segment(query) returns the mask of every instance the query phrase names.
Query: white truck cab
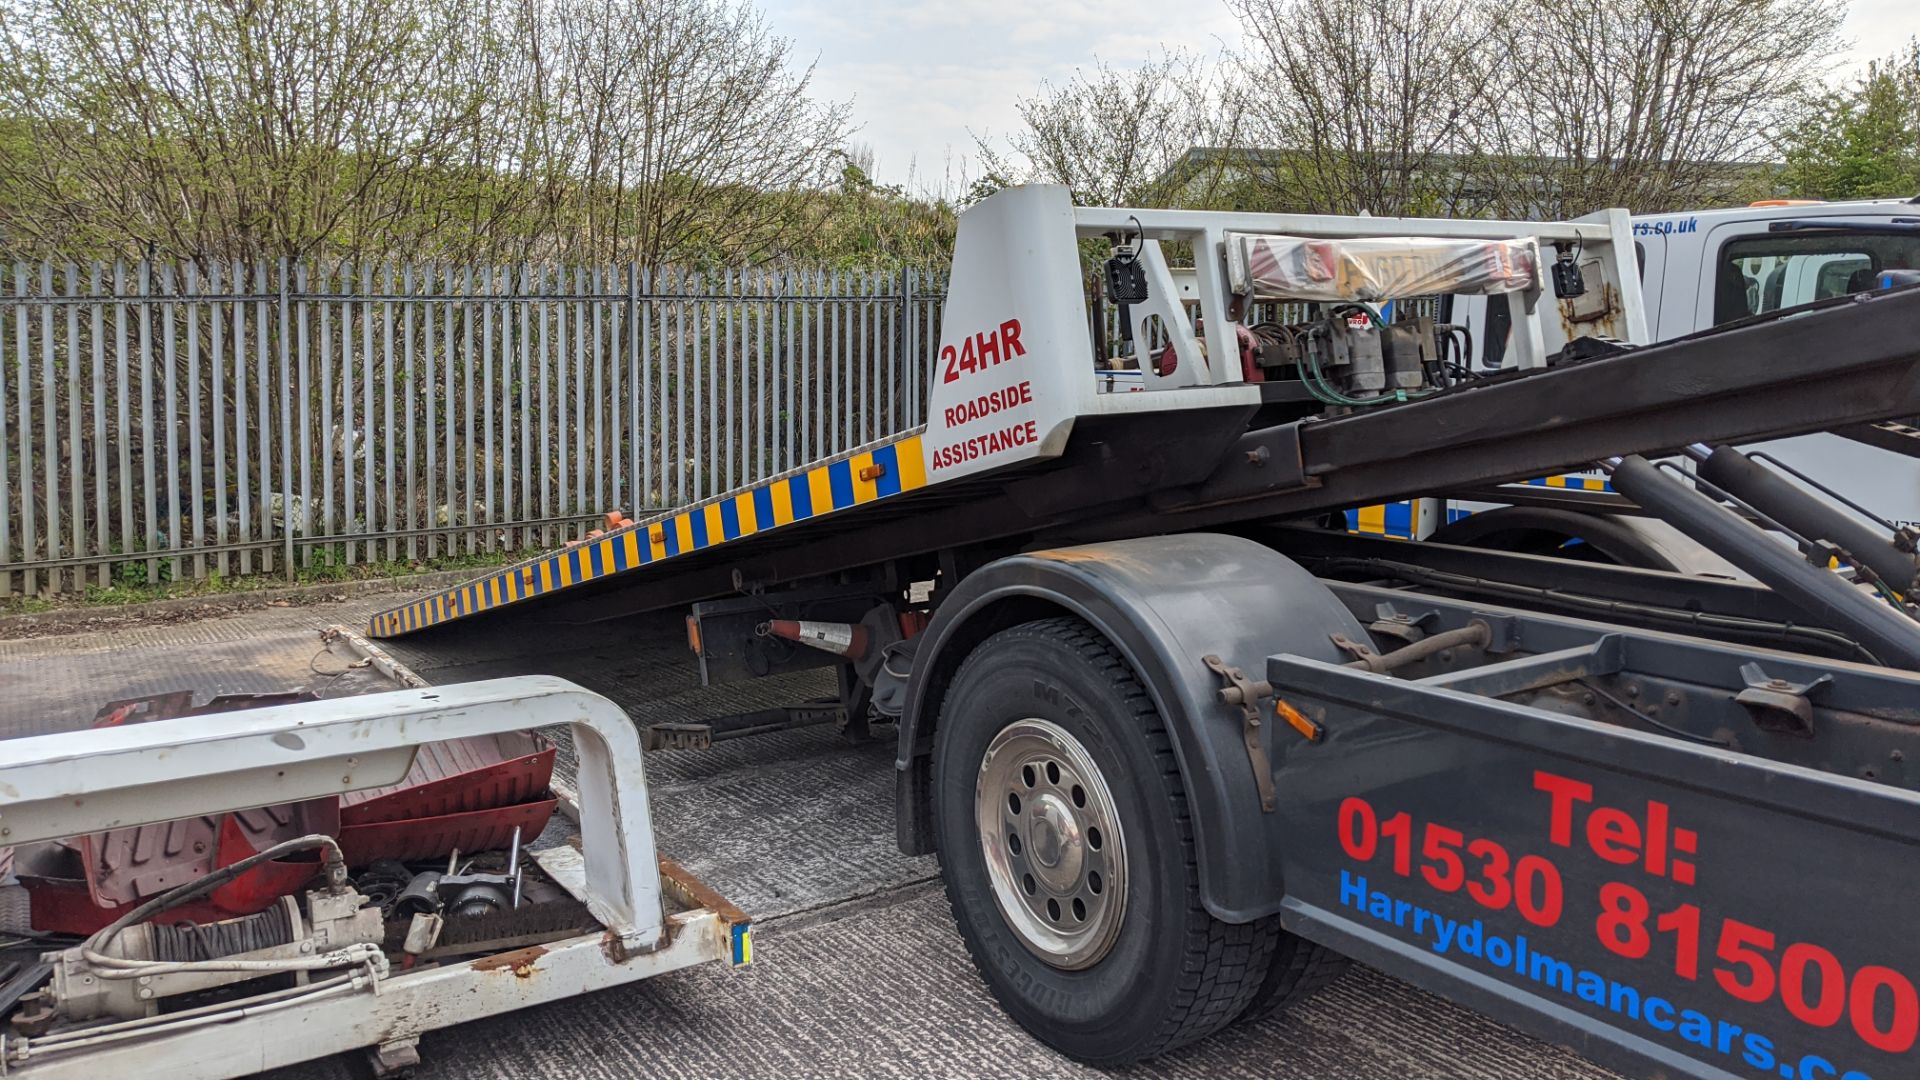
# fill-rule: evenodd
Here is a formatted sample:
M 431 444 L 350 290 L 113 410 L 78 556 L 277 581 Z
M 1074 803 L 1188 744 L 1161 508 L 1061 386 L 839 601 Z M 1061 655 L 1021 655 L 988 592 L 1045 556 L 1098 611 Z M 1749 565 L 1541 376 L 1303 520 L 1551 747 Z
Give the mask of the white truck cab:
M 1825 203 L 1796 200 L 1767 200 L 1742 207 L 1633 217 L 1631 226 L 1647 320 L 1654 340 L 1668 340 L 1743 318 L 1877 286 L 1880 273 L 1890 270 L 1920 270 L 1920 198 Z M 1452 321 L 1470 326 L 1479 345 L 1476 366 L 1486 371 L 1508 365 L 1507 313 L 1488 309 L 1479 298 L 1466 297 L 1449 313 Z
M 1653 341 L 1665 341 L 1776 310 L 1881 287 L 1886 271 L 1920 271 L 1920 198 L 1835 202 L 1769 200 L 1735 208 L 1636 216 L 1630 221 L 1648 328 Z M 1538 552 L 1587 542 L 1572 529 L 1567 511 L 1523 506 L 1501 508 L 1499 503 L 1459 500 L 1414 500 L 1408 504 L 1366 508 L 1349 514 L 1350 527 L 1366 532 Z M 1825 432 L 1751 446 L 1897 525 L 1920 525 L 1920 459 Z M 1473 334 L 1476 370 L 1485 373 L 1511 366 L 1507 312 L 1471 296 L 1443 301 L 1442 321 L 1465 325 Z M 1714 572 L 1643 520 L 1608 516 L 1608 522 L 1636 535 L 1631 543 L 1595 557 L 1647 563 L 1658 568 Z M 1606 490 L 1602 473 L 1542 477 L 1531 486 L 1577 490 Z
M 1656 340 L 1666 340 L 1745 317 L 1874 287 L 1882 270 L 1920 270 L 1920 202 L 1903 200 L 1821 203 L 1773 200 L 1739 208 L 1636 217 L 1632 226 L 1649 320 Z

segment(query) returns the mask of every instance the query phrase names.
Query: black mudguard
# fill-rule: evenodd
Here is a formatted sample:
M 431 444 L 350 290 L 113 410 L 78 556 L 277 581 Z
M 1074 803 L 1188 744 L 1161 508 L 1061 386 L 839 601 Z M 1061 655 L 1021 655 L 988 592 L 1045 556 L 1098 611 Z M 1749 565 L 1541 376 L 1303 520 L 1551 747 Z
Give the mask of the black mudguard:
M 1335 633 L 1366 642 L 1364 628 L 1323 585 L 1287 557 L 1247 539 L 1216 534 L 1182 534 L 1040 551 L 998 560 L 966 576 L 939 607 L 916 655 L 900 729 L 898 821 L 902 851 L 922 855 L 932 848 L 928 759 L 947 684 L 970 648 L 1000 629 L 1065 612 L 1086 620 L 1118 648 L 1144 683 L 1174 736 L 1174 748 L 1186 783 L 1197 847 L 1203 903 L 1216 918 L 1243 923 L 1279 911 L 1283 892 L 1277 853 L 1284 839 L 1277 815 L 1263 812 L 1238 709 L 1218 700 L 1223 681 L 1201 659 L 1212 654 L 1256 680 L 1264 677 L 1266 656 L 1281 652 L 1333 662 L 1345 659 L 1331 642 Z M 1303 736 L 1274 720 L 1268 705 L 1261 736 L 1276 769 Z

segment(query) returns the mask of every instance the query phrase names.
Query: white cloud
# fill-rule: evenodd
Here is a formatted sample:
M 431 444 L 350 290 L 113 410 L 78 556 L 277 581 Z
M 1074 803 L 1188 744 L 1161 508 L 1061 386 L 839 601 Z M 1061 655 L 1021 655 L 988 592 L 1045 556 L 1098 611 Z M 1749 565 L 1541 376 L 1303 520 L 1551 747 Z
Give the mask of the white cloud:
M 1239 39 L 1239 28 L 1221 0 L 1060 0 L 1025 4 L 979 0 L 937 0 L 933 3 L 896 3 L 885 0 L 761 0 L 776 31 L 792 39 L 799 58 L 818 61 L 815 92 L 834 100 L 852 100 L 860 139 L 874 147 L 878 177 L 893 184 L 907 181 L 910 170 L 920 187 L 965 179 L 975 154 L 972 133 L 999 136 L 1018 125 L 1015 102 L 1047 80 L 1061 80 L 1098 58 L 1120 65 L 1138 63 L 1164 45 L 1208 52 Z M 1920 4 L 1912 0 L 1855 0 L 1841 31 L 1853 44 L 1834 70 L 1838 78 L 1870 59 L 1891 53 L 1920 31 Z
M 1844 56 L 1845 62 L 1843 70 L 1850 70 L 1871 60 L 1887 56 L 1903 48 L 1908 40 L 1920 35 L 1920 5 L 1911 0 L 1852 0 L 1849 13 L 1842 26 L 1842 35 L 1852 40 L 1852 47 Z

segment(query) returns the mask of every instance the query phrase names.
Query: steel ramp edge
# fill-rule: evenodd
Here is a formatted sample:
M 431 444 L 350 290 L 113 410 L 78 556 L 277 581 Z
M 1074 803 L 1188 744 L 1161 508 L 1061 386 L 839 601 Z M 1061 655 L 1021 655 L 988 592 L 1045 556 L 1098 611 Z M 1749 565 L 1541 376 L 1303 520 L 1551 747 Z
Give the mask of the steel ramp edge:
M 555 594 L 731 542 L 737 542 L 926 488 L 921 427 L 903 433 L 682 508 L 668 511 L 584 542 L 547 553 L 371 616 L 366 632 L 373 638 L 392 638 Z
M 377 990 L 358 979 L 330 994 L 237 1008 L 221 1022 L 117 1042 L 32 1053 L 6 1070 L 6 1076 L 28 1080 L 88 1080 L 118 1073 L 153 1070 L 185 1080 L 228 1080 L 358 1049 L 410 1049 L 422 1034 L 714 962 L 741 968 L 752 961 L 751 925 L 746 916 L 675 864 L 662 859 L 661 890 L 678 903 L 694 905 L 667 915 L 660 944 L 651 950 L 628 951 L 606 930 L 472 959 L 402 971 L 379 981 Z M 563 886 L 575 887 L 578 853 L 564 846 L 531 855 Z

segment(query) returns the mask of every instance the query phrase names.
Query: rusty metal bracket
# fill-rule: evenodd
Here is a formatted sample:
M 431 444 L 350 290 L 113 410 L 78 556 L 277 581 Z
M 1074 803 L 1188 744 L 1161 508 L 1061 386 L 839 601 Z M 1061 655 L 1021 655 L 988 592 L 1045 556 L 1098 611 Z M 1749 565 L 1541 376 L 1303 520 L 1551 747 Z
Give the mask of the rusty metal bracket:
M 1808 682 L 1797 683 L 1784 679 L 1768 677 L 1759 664 L 1749 662 L 1741 666 L 1741 675 L 1747 686 L 1735 696 L 1734 701 L 1747 709 L 1756 725 L 1762 729 L 1811 738 L 1814 732 L 1811 696 L 1832 681 L 1832 675 L 1823 674 Z
M 1338 649 L 1354 657 L 1354 662 L 1371 669 L 1372 662 L 1380 655 L 1369 645 L 1351 640 L 1343 634 L 1335 633 L 1330 636 L 1331 643 Z
M 1331 641 L 1339 649 L 1356 658 L 1345 666 L 1382 674 L 1387 673 L 1456 648 L 1489 650 L 1496 637 L 1495 631 L 1486 619 L 1477 616 L 1465 626 L 1424 637 L 1386 654 L 1379 654 L 1370 647 L 1338 633 L 1331 635 Z
M 1219 698 L 1224 703 L 1238 706 L 1241 710 L 1243 740 L 1253 772 L 1263 811 L 1271 813 L 1276 809 L 1277 795 L 1273 781 L 1271 760 L 1260 735 L 1263 725 L 1257 704 L 1261 698 L 1271 693 L 1271 687 L 1251 682 L 1240 669 L 1226 665 L 1217 655 L 1208 654 L 1202 658 L 1207 668 L 1228 684 L 1219 691 Z
M 1373 634 L 1396 639 L 1408 644 L 1423 639 L 1428 633 L 1427 626 L 1438 622 L 1441 613 L 1436 609 L 1428 609 L 1414 616 L 1401 612 L 1391 603 L 1383 602 L 1376 605 L 1376 620 L 1366 627 Z

